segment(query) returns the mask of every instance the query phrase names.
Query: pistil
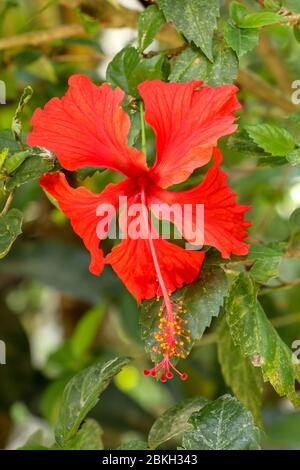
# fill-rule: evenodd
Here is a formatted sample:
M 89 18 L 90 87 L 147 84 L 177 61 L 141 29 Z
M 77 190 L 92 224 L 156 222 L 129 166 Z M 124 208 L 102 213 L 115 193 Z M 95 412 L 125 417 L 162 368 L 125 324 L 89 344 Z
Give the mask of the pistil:
M 162 355 L 162 360 L 151 369 L 143 371 L 145 375 L 150 375 L 154 377 L 160 374 L 160 380 L 164 382 L 168 379 L 172 378 L 174 373 L 178 374 L 182 380 L 187 380 L 187 374 L 179 372 L 172 362 L 180 358 L 185 358 L 187 355 L 186 347 L 190 341 L 189 330 L 185 328 L 187 321 L 182 318 L 185 311 L 181 302 L 170 301 L 171 292 L 168 292 L 159 264 L 151 232 L 151 222 L 147 208 L 145 191 L 143 187 L 141 190 L 141 199 L 144 222 L 145 222 L 150 250 L 158 282 L 163 298 L 162 305 L 159 312 L 159 322 L 158 331 L 153 334 L 157 344 L 153 348 L 153 352 Z

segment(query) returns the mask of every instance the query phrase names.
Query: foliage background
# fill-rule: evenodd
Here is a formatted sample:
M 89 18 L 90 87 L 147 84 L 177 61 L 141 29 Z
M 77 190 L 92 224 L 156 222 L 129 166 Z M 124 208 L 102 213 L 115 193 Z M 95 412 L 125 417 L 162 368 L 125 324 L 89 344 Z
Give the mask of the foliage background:
M 51 445 L 53 427 L 57 421 L 64 387 L 73 375 L 99 359 L 108 360 L 117 355 L 135 358 L 113 380 L 92 412 L 92 417 L 102 425 L 104 448 L 115 448 L 131 440 L 145 440 L 154 421 L 168 408 L 184 399 L 198 397 L 214 400 L 231 390 L 224 381 L 217 350 L 217 319 L 197 343 L 185 365 L 190 379 L 184 383 L 176 379 L 164 385 L 142 375 L 149 362 L 140 335 L 139 312 L 134 300 L 108 268 L 99 279 L 88 273 L 88 255 L 61 212 L 50 203 L 36 179 L 17 188 L 11 207 L 19 209 L 24 217 L 22 232 L 7 256 L 0 261 L 0 338 L 7 343 L 7 365 L 0 365 L 0 447 L 16 448 L 22 446 L 35 431 L 43 430 L 31 440 L 42 445 Z M 260 286 L 260 300 L 267 316 L 274 324 L 280 336 L 289 347 L 300 337 L 300 289 L 299 212 L 294 212 L 300 205 L 300 153 L 288 158 L 284 152 L 278 155 L 278 146 L 284 137 L 271 135 L 271 149 L 257 146 L 245 126 L 267 123 L 289 131 L 297 145 L 300 140 L 300 108 L 291 103 L 292 82 L 300 78 L 300 48 L 298 27 L 288 24 L 273 23 L 253 30 L 241 43 L 246 49 L 258 44 L 253 50 L 239 57 L 223 43 L 219 65 L 212 68 L 195 44 L 186 50 L 187 33 L 180 35 L 172 25 L 163 25 L 143 59 L 155 58 L 152 72 L 148 67 L 142 75 L 183 80 L 199 77 L 216 84 L 236 80 L 241 89 L 239 96 L 243 106 L 240 116 L 240 126 L 244 130 L 221 144 L 225 157 L 223 168 L 228 172 L 230 185 L 240 196 L 240 202 L 252 205 L 250 239 L 260 250 L 251 257 L 258 263 L 256 280 Z M 118 51 L 129 44 L 136 44 L 138 18 L 141 11 L 152 3 L 146 1 L 0 0 L 0 44 L 1 78 L 7 85 L 7 103 L 0 108 L 0 128 L 9 129 L 23 89 L 30 84 L 34 90 L 33 97 L 23 110 L 22 121 L 25 134 L 30 128 L 30 118 L 36 106 L 43 106 L 52 96 L 61 96 L 66 90 L 68 77 L 75 72 L 85 73 L 99 83 L 104 80 L 107 65 Z M 300 415 L 285 397 L 280 398 L 268 383 L 264 388 L 262 402 L 263 448 L 300 448 Z M 250 12 L 277 11 L 282 6 L 296 15 L 300 13 L 300 6 L 297 0 L 283 2 L 250 0 L 241 2 Z M 97 192 L 116 177 L 110 171 L 76 175 L 82 183 Z M 229 15 L 230 1 L 221 1 L 221 16 L 218 20 L 217 40 L 223 41 L 224 27 L 235 29 Z M 110 72 L 110 81 L 125 80 L 118 64 Z M 227 264 L 227 274 L 247 268 L 247 259 L 244 264 Z M 226 380 L 231 384 L 243 380 L 239 370 L 233 370 L 233 377 Z M 153 156 L 154 138 L 148 129 L 147 142 Z M 248 399 L 254 398 L 257 392 L 249 382 Z M 130 110 L 134 128 L 138 135 L 138 121 Z M 164 55 L 149 55 L 149 51 L 169 50 Z M 161 446 L 176 449 L 176 439 Z M 201 171 L 193 175 L 195 183 L 201 178 Z M 1 202 L 4 207 L 7 194 L 3 192 Z M 232 365 L 240 356 L 233 354 Z M 185 8 L 186 2 L 182 1 L 178 8 Z M 249 366 L 241 364 L 241 371 Z

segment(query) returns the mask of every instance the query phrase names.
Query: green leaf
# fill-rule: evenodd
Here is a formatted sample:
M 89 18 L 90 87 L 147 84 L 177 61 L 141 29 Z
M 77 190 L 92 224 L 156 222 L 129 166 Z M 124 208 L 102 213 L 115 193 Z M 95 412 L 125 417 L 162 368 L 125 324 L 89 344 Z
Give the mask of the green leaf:
M 254 49 L 258 42 L 259 36 L 259 29 L 242 29 L 235 26 L 229 23 L 226 23 L 224 31 L 224 36 L 227 43 L 236 53 L 239 58 L 243 56 L 246 53 Z
M 18 152 L 8 156 L 7 157 L 3 166 L 3 167 L 7 172 L 9 174 L 14 172 L 24 161 L 30 154 L 30 153 L 27 149 L 26 151 Z
M 286 130 L 277 126 L 268 124 L 259 124 L 245 127 L 249 135 L 254 141 L 258 145 L 264 150 L 274 156 L 285 156 L 294 149 L 296 143 L 294 137 Z
M 29 86 L 27 86 L 23 91 L 22 95 L 19 102 L 15 113 L 13 118 L 12 123 L 11 129 L 15 137 L 16 141 L 21 142 L 22 138 L 22 124 L 20 119 L 22 111 L 25 106 L 30 100 L 33 94 L 33 89 Z
M 55 435 L 57 443 L 63 448 L 67 444 L 68 440 L 72 438 L 78 431 L 80 425 L 88 413 L 95 407 L 99 400 L 99 396 L 107 387 L 112 379 L 130 360 L 126 357 L 116 357 L 106 362 L 102 361 L 93 365 L 77 374 L 73 377 L 64 389 L 61 407 L 59 416 L 59 420 L 55 429 Z
M 167 410 L 155 421 L 150 430 L 148 438 L 148 444 L 151 449 L 155 449 L 163 443 L 180 435 L 185 431 L 191 429 L 191 426 L 188 421 L 192 413 L 199 410 L 209 402 L 206 399 L 201 397 L 197 397 L 189 399 L 183 400 Z
M 245 129 L 240 129 L 229 137 L 227 141 L 227 145 L 229 149 L 242 154 L 246 158 L 251 157 L 249 158 L 256 157 L 260 158 L 263 157 L 272 157 L 268 154 L 253 141 L 249 136 Z
M 19 210 L 15 209 L 11 209 L 6 215 L 0 217 L 0 259 L 4 258 L 7 254 L 16 238 L 22 233 L 22 228 L 21 230 L 23 215 Z
M 299 167 L 300 165 L 300 149 L 298 148 L 288 153 L 286 157 L 288 162 L 293 166 L 295 166 Z
M 184 318 L 188 322 L 187 327 L 191 332 L 190 336 L 191 340 L 190 345 L 185 348 L 191 348 L 194 342 L 200 340 L 206 328 L 211 324 L 212 318 L 218 316 L 221 307 L 227 292 L 227 281 L 225 273 L 221 268 L 212 267 L 203 267 L 199 280 L 181 289 L 178 289 L 171 299 L 177 302 L 182 301 L 184 307 L 186 311 Z M 156 343 L 154 335 L 158 330 L 159 324 L 159 309 L 161 304 L 154 299 L 149 301 L 144 301 L 141 305 L 141 314 L 140 321 L 142 338 L 145 343 L 145 347 L 154 362 L 158 360 L 157 353 L 153 352 L 153 348 Z
M 99 424 L 93 419 L 87 419 L 82 425 L 78 432 L 70 439 L 67 441 L 67 445 L 63 449 L 76 450 L 104 450 L 102 438 L 103 431 Z
M 214 48 L 214 62 L 212 63 L 198 50 L 196 48 L 192 47 L 186 49 L 173 60 L 171 64 L 171 72 L 169 78 L 170 81 L 183 82 L 189 81 L 195 79 L 200 79 L 211 86 L 217 86 L 232 83 L 236 77 L 238 72 L 238 60 L 235 52 L 223 42 L 216 42 Z
M 300 208 L 298 208 L 294 210 L 289 219 L 289 224 L 291 228 L 292 231 L 300 231 Z
M 158 79 L 162 79 L 164 75 L 163 64 L 164 66 L 164 54 L 159 54 L 149 58 L 141 58 L 136 48 L 129 46 L 121 50 L 108 65 L 106 76 L 107 81 L 114 87 L 118 86 L 128 94 L 134 97 L 138 98 L 138 94 L 137 85 L 147 79 L 151 80 Z
M 280 262 L 285 251 L 287 247 L 285 243 L 271 243 L 267 245 L 251 245 L 251 247 L 248 255 L 248 259 L 255 261 L 250 271 L 253 278 L 258 282 L 265 283 L 270 279 L 278 276 L 278 271 Z
M 183 34 L 189 41 L 193 41 L 196 46 L 200 47 L 203 52 L 210 61 L 213 62 L 213 35 L 217 25 L 217 19 L 219 16 L 219 0 L 186 0 L 183 5 L 182 0 L 158 0 L 158 4 L 168 21 L 173 23 L 177 30 Z
M 8 148 L 11 153 L 15 153 L 19 151 L 20 151 L 20 149 L 19 145 L 14 138 L 12 131 L 9 129 L 5 129 L 0 131 L 0 150 L 1 152 L 4 148 Z
M 56 73 L 55 68 L 51 60 L 46 56 L 42 55 L 35 60 L 24 67 L 25 70 L 35 77 L 39 78 L 39 79 L 48 81 L 51 83 L 57 83 L 58 79 Z
M 239 346 L 236 346 L 233 341 L 225 317 L 223 317 L 219 323 L 218 332 L 218 357 L 224 379 L 227 385 L 231 388 L 235 395 L 253 415 L 256 423 L 261 423 L 260 409 L 261 407 L 261 399 L 264 387 L 261 371 L 253 366 L 249 358 L 244 356 Z
M 246 15 L 238 21 L 238 26 L 242 28 L 259 28 L 261 27 L 279 23 L 288 22 L 288 19 L 281 16 L 276 13 L 272 12 L 258 12 L 254 13 L 250 13 Z
M 147 450 L 148 448 L 147 442 L 139 440 L 132 440 L 118 447 L 118 450 Z
M 239 346 L 244 355 L 250 358 L 251 362 L 256 366 L 261 368 L 263 375 L 265 381 L 269 381 L 280 396 L 287 396 L 295 406 L 300 406 L 300 398 L 295 389 L 295 380 L 297 376 L 297 369 L 293 361 L 292 351 L 288 347 L 281 339 L 272 325 L 266 316 L 263 309 L 257 299 L 257 292 L 254 283 L 248 273 L 241 273 L 233 282 L 226 297 L 225 308 L 226 319 L 235 345 Z
M 294 26 L 293 31 L 294 31 L 294 35 L 298 43 L 300 43 L 300 27 L 298 26 Z
M 105 306 L 97 306 L 87 312 L 79 321 L 76 326 L 75 330 L 70 340 L 70 348 L 72 353 L 74 357 L 81 357 L 85 355 L 89 350 L 95 338 L 98 331 L 99 325 L 102 319 L 105 312 Z
M 7 179 L 5 185 L 6 190 L 10 191 L 26 183 L 34 180 L 40 178 L 44 174 L 52 171 L 56 169 L 56 160 L 54 156 L 46 153 L 41 155 L 39 154 L 32 155 L 27 157 L 24 161 Z
M 255 450 L 260 449 L 259 441 L 260 441 L 260 430 L 255 425 L 251 413 L 245 409 L 241 403 L 236 399 L 228 395 L 224 395 L 213 402 L 207 404 L 199 411 L 192 414 L 190 421 L 194 429 L 193 431 L 184 433 L 182 443 L 183 448 L 187 450 Z
M 140 51 L 143 52 L 151 43 L 162 26 L 165 22 L 164 16 L 161 12 L 156 5 L 150 5 L 139 15 L 138 24 L 138 46 Z
M 237 24 L 239 24 L 239 23 L 247 13 L 247 9 L 245 5 L 241 4 L 241 3 L 236 1 L 232 1 L 230 4 L 230 15 L 233 21 Z

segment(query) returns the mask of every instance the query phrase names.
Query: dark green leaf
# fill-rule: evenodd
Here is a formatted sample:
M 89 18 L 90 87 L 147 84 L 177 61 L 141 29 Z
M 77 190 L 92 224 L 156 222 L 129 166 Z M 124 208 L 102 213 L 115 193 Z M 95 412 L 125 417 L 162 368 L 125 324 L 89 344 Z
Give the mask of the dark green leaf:
M 150 5 L 139 15 L 138 24 L 138 46 L 140 51 L 143 52 L 151 43 L 155 37 L 155 36 L 165 22 L 164 14 L 158 9 L 156 5 Z
M 162 79 L 164 74 L 163 66 L 164 64 L 164 54 L 159 54 L 149 58 L 141 58 L 136 48 L 129 46 L 131 47 L 126 47 L 120 51 L 108 65 L 106 77 L 107 81 L 113 86 L 118 86 L 131 96 L 138 98 L 138 94 L 137 85 L 147 79 L 151 80 L 156 79 Z
M 265 380 L 269 381 L 280 396 L 287 396 L 295 406 L 300 406 L 300 398 L 295 389 L 295 380 L 297 376 L 297 371 L 296 366 L 293 362 L 292 352 L 288 347 L 281 339 L 272 325 L 266 316 L 261 306 L 257 300 L 257 292 L 249 274 L 245 273 L 241 273 L 233 282 L 226 297 L 225 310 L 226 318 L 234 343 L 241 348 L 242 353 L 251 359 L 253 365 L 261 368 Z
M 171 73 L 169 77 L 170 81 L 184 82 L 196 79 L 205 81 L 208 85 L 215 86 L 232 83 L 236 77 L 238 72 L 238 60 L 235 52 L 223 42 L 217 41 L 214 46 L 214 62 L 212 63 L 198 50 L 196 48 L 192 47 L 186 49 L 175 59 L 171 65 Z
M 285 156 L 294 149 L 296 143 L 294 137 L 286 130 L 277 126 L 272 125 L 268 124 L 260 124 L 256 125 L 246 126 L 246 129 L 249 135 L 254 141 L 258 145 L 264 150 L 274 156 Z
M 0 130 L 0 150 L 1 152 L 4 148 L 8 148 L 11 153 L 15 153 L 19 151 L 20 151 L 20 149 L 19 145 L 14 138 L 12 131 L 10 129 Z
M 227 43 L 236 53 L 240 57 L 246 53 L 254 49 L 258 42 L 259 36 L 259 29 L 242 29 L 235 26 L 229 23 L 227 23 L 225 27 L 224 34 L 225 39 Z
M 184 433 L 182 443 L 184 449 L 189 450 L 255 450 L 260 449 L 259 440 L 260 442 L 260 433 L 253 420 L 251 413 L 245 409 L 241 403 L 236 399 L 228 395 L 224 395 L 213 402 L 206 404 L 200 411 L 196 412 L 191 416 L 190 421 L 194 429 L 193 431 Z
M 262 395 L 264 387 L 261 371 L 253 366 L 249 358 L 243 354 L 239 346 L 235 345 L 231 337 L 230 331 L 224 316 L 218 326 L 218 356 L 222 371 L 223 376 L 227 385 L 231 388 L 235 395 L 253 415 L 257 423 L 261 422 L 260 412 Z
M 73 377 L 64 389 L 58 423 L 55 429 L 55 435 L 57 443 L 62 447 L 66 446 L 68 442 L 77 432 L 80 425 L 88 413 L 95 407 L 99 400 L 99 396 L 107 387 L 112 379 L 125 365 L 129 363 L 129 358 L 123 357 L 116 357 L 106 362 L 102 361 L 93 365 L 77 374 Z
M 212 46 L 213 40 L 213 35 L 217 25 L 217 18 L 219 15 L 219 0 L 186 0 L 183 5 L 182 0 L 158 0 L 158 4 L 168 21 L 173 23 L 178 31 L 182 33 L 189 41 L 193 41 L 196 46 L 200 47 L 203 52 L 210 61 L 213 61 L 213 50 Z
M 22 223 L 23 215 L 19 210 L 15 209 L 11 209 L 6 215 L 0 217 L 0 259 L 6 256 L 10 249 L 13 243 L 16 239 L 22 232 Z
M 192 428 L 188 421 L 192 413 L 199 410 L 209 402 L 206 399 L 201 397 L 196 397 L 191 399 L 183 400 L 163 413 L 154 423 L 150 430 L 148 438 L 149 448 L 154 449 L 163 443 L 173 438 Z
M 300 43 L 300 27 L 298 26 L 294 26 L 293 31 L 294 31 L 294 35 L 297 41 Z

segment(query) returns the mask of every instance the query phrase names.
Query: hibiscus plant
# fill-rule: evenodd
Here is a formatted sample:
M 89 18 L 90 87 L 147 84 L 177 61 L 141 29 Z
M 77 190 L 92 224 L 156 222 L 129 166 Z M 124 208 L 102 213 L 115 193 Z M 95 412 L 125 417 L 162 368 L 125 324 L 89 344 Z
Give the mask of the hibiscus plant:
M 299 448 L 300 438 L 296 423 L 290 432 L 288 422 L 299 423 L 300 390 L 300 315 L 299 311 L 300 247 L 300 147 L 300 9 L 297 0 L 161 0 L 121 2 L 109 0 L 77 0 L 49 2 L 6 2 L 0 7 L 5 34 L 0 40 L 1 61 L 4 72 L 0 84 L 1 119 L 0 144 L 1 208 L 0 223 L 0 273 L 3 313 L 0 334 L 1 383 L 0 406 L 9 425 L 0 445 L 24 449 L 94 449 L 150 450 L 159 449 L 212 450 L 253 450 L 272 447 Z M 22 423 L 25 428 L 23 441 L 17 436 Z M 124 25 L 132 28 L 124 42 Z

